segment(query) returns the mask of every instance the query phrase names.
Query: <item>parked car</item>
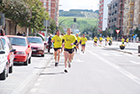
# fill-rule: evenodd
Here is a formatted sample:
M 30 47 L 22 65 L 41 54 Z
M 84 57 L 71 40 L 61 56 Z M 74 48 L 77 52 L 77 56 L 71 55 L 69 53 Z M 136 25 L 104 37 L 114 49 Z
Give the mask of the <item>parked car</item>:
M 29 42 L 31 45 L 32 51 L 32 55 L 42 55 L 40 56 L 44 57 L 44 53 L 45 47 L 44 43 L 40 37 L 30 36 L 31 37 L 27 37 Z
M 6 54 L 5 55 L 4 45 L 1 39 L 0 40 L 0 80 L 5 80 L 6 78 L 7 76 L 8 78 L 9 66 Z
M 8 38 L 4 36 L 0 36 L 0 38 L 1 38 L 4 45 L 5 53 L 7 55 L 7 59 L 9 64 L 9 73 L 12 73 L 13 69 L 13 65 L 15 54 L 14 56 L 14 51 L 16 51 L 15 48 L 14 50 L 11 44 L 11 43 Z
M 7 36 L 9 39 L 11 43 L 13 48 L 17 50 L 13 53 L 15 54 L 14 63 L 24 63 L 22 64 L 27 65 L 31 63 L 31 56 L 32 52 L 31 47 L 28 41 L 27 37 L 18 36 L 8 35 Z

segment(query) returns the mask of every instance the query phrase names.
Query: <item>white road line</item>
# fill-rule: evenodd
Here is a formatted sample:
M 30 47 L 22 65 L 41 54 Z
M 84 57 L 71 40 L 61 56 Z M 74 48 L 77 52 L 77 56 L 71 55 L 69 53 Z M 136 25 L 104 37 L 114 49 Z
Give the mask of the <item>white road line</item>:
M 130 62 L 136 64 L 140 64 L 140 63 L 130 60 Z
M 122 56 L 116 53 L 113 53 L 114 56 Z
M 38 83 L 34 84 L 34 86 L 39 86 L 40 84 L 41 83 Z
M 96 57 L 100 59 L 104 62 L 113 67 L 126 76 L 138 84 L 140 84 L 140 79 L 132 74 L 130 73 L 118 66 L 105 59 L 94 53 L 88 50 L 86 51 L 88 51 L 93 55 L 97 56 Z
M 109 54 L 105 53 L 100 53 L 105 56 L 109 56 Z
M 33 88 L 29 91 L 33 93 L 36 92 L 37 89 L 35 88 Z
M 40 78 L 36 81 L 42 81 L 42 79 Z

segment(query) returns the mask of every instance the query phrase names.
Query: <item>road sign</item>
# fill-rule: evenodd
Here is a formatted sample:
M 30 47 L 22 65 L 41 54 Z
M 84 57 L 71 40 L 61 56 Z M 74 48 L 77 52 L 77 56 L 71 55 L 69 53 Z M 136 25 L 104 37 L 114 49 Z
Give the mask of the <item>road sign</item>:
M 116 30 L 117 34 L 119 34 L 120 30 Z

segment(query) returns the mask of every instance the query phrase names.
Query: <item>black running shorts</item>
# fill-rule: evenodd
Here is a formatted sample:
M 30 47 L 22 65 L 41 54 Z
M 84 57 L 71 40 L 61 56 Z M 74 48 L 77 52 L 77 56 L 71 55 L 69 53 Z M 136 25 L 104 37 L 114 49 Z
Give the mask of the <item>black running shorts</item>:
M 74 51 L 74 49 L 69 49 L 65 48 L 64 51 L 66 51 L 70 54 L 72 54 Z
M 97 41 L 94 41 L 94 43 L 97 43 Z
M 61 49 L 61 47 L 59 48 L 54 48 L 54 51 L 58 51 L 56 50 Z
M 82 46 L 86 46 L 86 44 L 82 44 Z

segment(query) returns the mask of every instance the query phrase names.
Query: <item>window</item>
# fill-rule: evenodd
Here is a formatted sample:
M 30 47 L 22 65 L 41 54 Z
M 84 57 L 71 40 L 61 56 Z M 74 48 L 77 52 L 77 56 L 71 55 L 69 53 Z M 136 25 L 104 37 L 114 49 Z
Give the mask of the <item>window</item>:
M 133 18 L 133 14 L 131 14 L 131 18 Z
M 44 6 L 46 6 L 46 3 L 44 3 Z

